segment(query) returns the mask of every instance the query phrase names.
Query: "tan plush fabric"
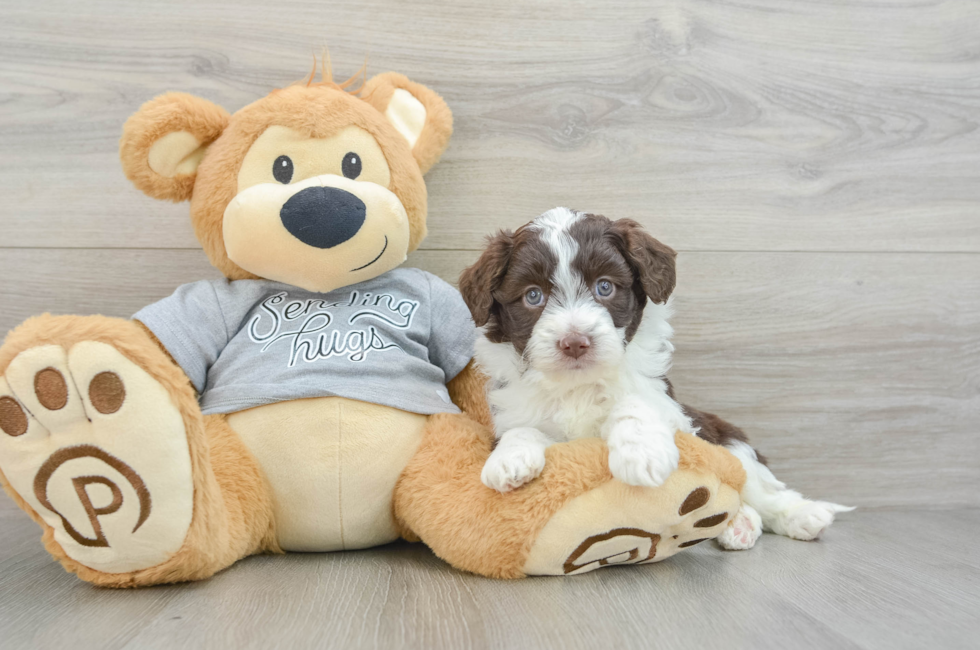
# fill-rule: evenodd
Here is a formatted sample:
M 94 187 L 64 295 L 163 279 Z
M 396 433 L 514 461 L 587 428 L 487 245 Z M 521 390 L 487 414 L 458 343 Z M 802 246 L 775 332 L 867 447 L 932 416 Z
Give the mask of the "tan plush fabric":
M 421 415 L 340 397 L 324 397 L 283 402 L 257 407 L 229 415 L 228 422 L 255 456 L 272 487 L 272 497 L 278 544 L 286 551 L 331 551 L 369 547 L 391 542 L 399 537 L 392 513 L 392 499 L 396 480 L 419 446 L 427 418 Z
M 18 400 L 30 414 L 30 429 L 20 437 L 0 436 L 0 467 L 14 490 L 55 530 L 55 539 L 70 558 L 104 573 L 123 573 L 153 566 L 166 560 L 182 546 L 193 512 L 193 484 L 188 446 L 181 415 L 163 386 L 114 348 L 99 341 L 81 341 L 67 349 L 57 344 L 32 347 L 15 357 L 0 380 L 0 391 Z M 118 387 L 111 408 L 99 409 L 93 396 L 100 397 L 110 376 Z M 53 380 L 57 400 L 44 393 Z
M 452 131 L 452 115 L 444 101 L 435 92 L 396 73 L 384 73 L 369 80 L 361 92 L 364 100 L 331 83 L 296 85 L 275 91 L 231 115 L 207 101 L 182 93 L 169 93 L 146 103 L 125 125 L 119 151 L 125 172 L 138 188 L 153 197 L 177 201 L 191 199 L 191 218 L 199 239 L 213 264 L 229 279 L 259 278 L 231 261 L 226 254 L 222 232 L 224 210 L 238 192 L 238 172 L 251 146 L 271 126 L 283 126 L 306 134 L 310 139 L 326 139 L 353 125 L 371 135 L 382 150 L 391 173 L 388 189 L 399 198 L 409 219 L 409 252 L 416 249 L 426 233 L 426 191 L 422 175 L 436 162 L 448 144 Z M 410 93 L 425 109 L 425 123 L 413 146 L 384 115 L 397 88 Z M 152 158 L 161 171 L 176 173 L 172 176 L 163 175 L 151 167 Z M 187 133 L 201 143 L 191 151 Z M 162 143 L 162 149 L 151 155 L 154 146 Z
M 239 188 L 239 172 L 250 148 L 269 127 L 281 127 L 316 144 L 355 130 L 372 141 L 384 160 L 384 178 L 373 178 L 374 165 L 365 178 L 394 195 L 408 224 L 408 249 L 415 249 L 425 235 L 426 193 L 420 165 L 407 138 L 385 117 L 385 106 L 378 108 L 332 83 L 313 83 L 276 90 L 232 115 L 205 100 L 181 93 L 169 93 L 144 104 L 125 124 L 119 150 L 124 171 L 138 188 L 152 197 L 177 201 L 191 199 L 191 217 L 198 237 L 215 266 L 231 279 L 257 278 L 228 259 L 224 246 L 223 215 Z M 68 350 L 84 342 L 100 342 L 113 347 L 160 385 L 179 415 L 190 463 L 194 511 L 181 547 L 168 559 L 152 567 L 126 572 L 96 571 L 73 560 L 55 540 L 52 528 L 3 480 L 13 499 L 45 528 L 45 545 L 68 569 L 99 585 L 128 586 L 204 578 L 250 552 L 281 550 L 276 539 L 272 492 L 257 461 L 224 417 L 202 417 L 189 381 L 141 324 L 97 317 L 41 317 L 29 320 L 13 333 L 0 351 L 3 371 L 16 354 L 37 346 L 52 345 Z M 398 75 L 394 78 L 410 92 L 424 93 L 425 119 L 413 147 L 431 165 L 446 146 L 451 128 L 451 114 L 438 96 Z M 0 404 L 5 437 L 27 429 L 27 418 L 16 400 L 9 397 Z M 377 471 L 385 479 L 372 488 L 390 502 L 391 489 L 406 458 L 400 457 Z M 352 545 L 362 545 L 395 535 L 389 506 L 382 506 L 383 533 L 352 534 Z M 65 383 L 50 373 L 43 375 L 40 396 L 50 404 L 64 397 Z M 97 391 L 99 403 L 108 410 L 123 396 L 108 374 Z M 112 499 L 91 506 L 99 511 L 117 507 L 116 495 L 106 483 L 84 483 L 81 488 Z M 390 419 L 392 429 L 419 428 L 418 417 L 405 414 Z M 365 465 L 365 446 L 348 448 L 345 463 Z M 355 417 L 345 425 L 363 428 L 383 439 L 384 427 L 378 422 L 369 427 Z M 316 434 L 317 424 L 305 422 L 300 437 Z M 368 530 L 377 522 L 354 521 L 351 526 Z M 356 502 L 359 489 L 354 482 L 346 498 Z M 409 436 L 402 456 L 410 456 L 414 444 Z M 138 498 L 132 494 L 122 496 L 123 508 Z M 350 506 L 352 521 L 365 514 Z M 398 123 L 418 126 L 418 120 Z M 318 160 L 314 146 L 311 160 Z M 355 471 L 348 478 L 356 483 Z
M 739 462 L 725 450 L 683 433 L 675 437 L 681 452 L 680 467 L 668 486 L 657 490 L 616 486 L 608 469 L 606 445 L 596 438 L 555 445 L 547 449 L 545 470 L 539 478 L 513 492 L 501 494 L 481 484 L 480 472 L 491 450 L 492 431 L 464 416 L 442 415 L 432 417 L 420 450 L 406 468 L 397 486 L 395 498 L 396 514 L 404 527 L 426 542 L 437 555 L 458 568 L 491 577 L 518 578 L 532 572 L 549 573 L 568 558 L 573 550 L 594 535 L 639 523 L 649 533 L 677 534 L 670 526 L 677 528 L 678 510 L 690 492 L 688 486 L 706 481 L 721 497 L 697 512 L 717 506 L 737 509 L 738 495 L 745 477 Z M 590 516 L 604 509 L 612 512 L 596 529 L 586 520 L 581 527 L 569 526 L 563 517 L 553 526 L 548 522 L 565 508 Z M 575 499 L 584 496 L 590 502 L 576 506 Z M 642 507 L 644 515 L 637 517 L 632 508 Z M 720 526 L 706 532 L 715 536 L 721 532 Z M 596 489 L 604 490 L 591 498 L 587 494 Z M 697 521 L 684 517 L 685 526 Z
M 427 205 L 426 189 L 419 166 L 413 158 L 407 142 L 383 116 L 364 101 L 341 90 L 328 86 L 292 86 L 277 91 L 235 113 L 227 130 L 209 149 L 199 168 L 197 181 L 191 203 L 191 216 L 197 235 L 212 263 L 229 279 L 256 278 L 227 258 L 222 233 L 224 210 L 238 191 L 238 173 L 240 165 L 250 147 L 269 126 L 278 125 L 304 131 L 312 138 L 328 138 L 347 126 L 355 126 L 373 135 L 384 153 L 391 173 L 391 178 L 388 189 L 400 199 L 408 216 L 410 235 L 409 251 L 415 250 L 426 234 L 425 222 Z
M 439 159 L 447 147 L 453 130 L 453 121 L 451 112 L 443 99 L 437 94 L 423 85 L 411 81 L 402 74 L 390 72 L 377 75 L 368 81 L 361 92 L 361 96 L 381 113 L 387 112 L 397 88 L 406 90 L 425 107 L 425 126 L 412 147 L 412 153 L 424 175 Z
M 718 479 L 709 466 L 695 469 L 682 469 L 673 473 L 661 487 L 654 489 L 631 486 L 612 480 L 571 500 L 551 517 L 536 539 L 522 570 L 526 575 L 573 575 L 612 565 L 649 563 L 661 561 L 692 545 L 717 537 L 737 513 L 740 503 L 739 491 Z M 690 495 L 700 491 L 708 493 L 699 507 L 683 514 L 681 507 Z
M 148 153 L 147 163 L 152 171 L 166 178 L 172 178 L 178 175 L 194 173 L 206 149 L 194 134 L 183 131 L 176 131 L 165 135 L 152 144 Z
M 124 173 L 141 191 L 152 197 L 177 202 L 189 199 L 194 188 L 196 165 L 193 153 L 200 147 L 206 147 L 220 135 L 228 123 L 229 115 L 224 109 L 206 100 L 188 94 L 175 92 L 162 95 L 144 104 L 124 125 L 120 146 L 120 156 Z M 181 133 L 186 135 L 164 141 L 164 147 L 151 154 L 152 148 L 167 136 Z M 151 167 L 151 158 L 161 171 L 169 171 L 172 175 L 163 175 Z M 198 143 L 192 148 L 187 148 L 187 135 Z M 188 165 L 180 165 L 190 155 Z
M 486 398 L 486 382 L 487 378 L 476 366 L 475 362 L 471 361 L 456 377 L 447 384 L 447 389 L 453 402 L 473 420 L 488 427 L 492 426 L 492 418 Z
M 102 586 L 127 587 L 200 579 L 207 577 L 244 556 L 259 551 L 277 551 L 268 487 L 254 459 L 220 417 L 202 418 L 193 392 L 183 372 L 173 364 L 136 323 L 103 317 L 57 316 L 44 315 L 30 319 L 10 333 L 0 350 L 0 374 L 5 373 L 12 360 L 22 351 L 43 346 L 59 346 L 67 350 L 85 342 L 101 342 L 112 346 L 161 385 L 180 414 L 187 441 L 193 480 L 193 516 L 182 544 L 172 556 L 157 565 L 135 571 L 114 573 L 95 570 L 71 558 L 55 538 L 54 529 L 11 486 L 6 477 L 0 474 L 0 481 L 10 497 L 42 527 L 45 547 L 67 569 L 85 580 Z
M 408 142 L 413 148 L 420 136 L 424 127 L 426 118 L 426 111 L 424 106 L 406 90 L 400 88 L 395 90 L 387 107 L 384 112 L 385 116 Z

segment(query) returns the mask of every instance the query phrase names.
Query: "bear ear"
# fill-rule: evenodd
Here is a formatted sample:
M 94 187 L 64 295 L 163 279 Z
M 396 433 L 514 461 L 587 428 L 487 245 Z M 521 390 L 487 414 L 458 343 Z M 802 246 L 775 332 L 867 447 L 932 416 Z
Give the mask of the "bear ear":
M 125 122 L 120 143 L 120 156 L 124 173 L 141 191 L 154 198 L 178 202 L 191 198 L 198 165 L 208 146 L 222 133 L 230 119 L 228 111 L 208 101 L 185 93 L 167 93 L 147 102 Z
M 366 83 L 361 93 L 362 98 L 384 115 L 400 134 L 406 139 L 423 174 L 436 163 L 446 148 L 452 132 L 452 113 L 442 98 L 426 87 L 411 81 L 401 74 L 390 72 L 377 75 Z

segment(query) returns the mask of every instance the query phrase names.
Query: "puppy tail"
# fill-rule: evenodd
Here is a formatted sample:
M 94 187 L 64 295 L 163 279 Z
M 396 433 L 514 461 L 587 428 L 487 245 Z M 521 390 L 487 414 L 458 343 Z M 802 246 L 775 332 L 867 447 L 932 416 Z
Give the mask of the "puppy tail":
M 836 513 L 850 512 L 853 511 L 857 508 L 853 506 L 846 506 L 830 502 L 822 501 L 815 502 Z

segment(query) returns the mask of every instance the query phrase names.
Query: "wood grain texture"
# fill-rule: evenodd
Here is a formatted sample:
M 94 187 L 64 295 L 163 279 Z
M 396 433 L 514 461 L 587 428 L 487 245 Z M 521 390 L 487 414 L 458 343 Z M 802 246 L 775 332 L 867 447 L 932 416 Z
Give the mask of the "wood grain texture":
M 196 248 L 183 206 L 152 202 L 131 189 L 120 171 L 116 151 L 121 124 L 141 103 L 166 90 L 194 92 L 234 110 L 309 72 L 312 53 L 329 44 L 338 75 L 352 74 L 368 55 L 370 71 L 398 70 L 442 93 L 456 114 L 456 133 L 444 161 L 430 174 L 430 249 L 478 249 L 488 228 L 519 225 L 549 207 L 564 205 L 639 219 L 680 250 L 827 250 L 980 251 L 980 103 L 979 4 L 973 0 L 900 0 L 895 2 L 772 0 L 624 0 L 611 4 L 548 0 L 540 2 L 398 2 L 394 0 L 336 3 L 248 0 L 233 3 L 91 1 L 82 9 L 67 0 L 4 4 L 0 9 L 0 220 L 3 247 L 134 247 Z
M 573 578 L 532 578 L 508 583 L 455 572 L 420 545 L 399 544 L 366 551 L 250 558 L 203 583 L 129 591 L 95 589 L 63 571 L 39 546 L 37 526 L 17 510 L 0 504 L 0 621 L 4 648 L 257 648 L 261 647 L 376 648 L 659 648 L 664 650 L 714 647 L 876 649 L 900 650 L 933 647 L 948 650 L 975 648 L 976 612 L 980 606 L 980 565 L 972 543 L 980 532 L 980 511 L 865 510 L 840 521 L 820 542 L 804 543 L 766 534 L 752 551 L 728 553 L 704 544 L 654 566 L 605 569 Z M 934 530 L 938 535 L 907 534 L 911 531 Z
M 759 449 L 769 456 L 776 476 L 812 496 L 863 506 L 914 504 L 947 507 L 980 505 L 980 437 L 975 435 L 980 402 L 980 257 L 971 254 L 705 253 L 680 254 L 675 323 L 677 352 L 671 376 L 683 401 L 717 413 L 743 427 Z M 0 259 L 0 306 L 0 332 L 39 312 L 94 313 L 126 317 L 151 302 L 169 295 L 178 284 L 218 276 L 201 251 L 10 249 Z M 426 268 L 452 283 L 477 254 L 471 251 L 418 251 L 408 264 Z
M 0 333 L 37 312 L 129 315 L 183 283 L 216 276 L 193 237 L 185 206 L 152 201 L 131 188 L 118 167 L 120 125 L 141 103 L 169 89 L 195 93 L 234 110 L 309 72 L 312 54 L 329 45 L 337 76 L 353 73 L 368 55 L 370 73 L 397 70 L 443 94 L 455 113 L 456 133 L 442 162 L 428 175 L 430 236 L 409 262 L 453 282 L 494 228 L 515 227 L 556 204 L 637 219 L 680 252 L 674 378 L 681 398 L 743 426 L 783 480 L 808 494 L 857 505 L 818 543 L 806 544 L 768 535 L 749 553 L 724 553 L 706 544 L 655 566 L 503 583 L 454 572 L 419 545 L 397 545 L 361 552 L 250 558 L 204 583 L 123 592 L 94 589 L 67 574 L 41 549 L 37 527 L 0 496 L 0 645 L 6 648 L 304 647 L 539 648 L 974 648 L 979 631 L 980 563 L 975 547 L 980 525 L 980 153 L 980 3 L 973 0 L 619 0 L 613 2 L 437 0 L 322 3 L 287 0 L 139 2 L 0 1 Z

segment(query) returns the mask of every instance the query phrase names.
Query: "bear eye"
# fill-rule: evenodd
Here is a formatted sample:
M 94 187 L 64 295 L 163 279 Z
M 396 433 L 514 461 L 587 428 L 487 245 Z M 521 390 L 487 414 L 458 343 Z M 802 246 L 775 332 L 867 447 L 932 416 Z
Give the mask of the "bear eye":
M 291 181 L 294 171 L 293 163 L 289 157 L 281 154 L 273 163 L 273 175 L 275 180 L 283 184 L 287 184 Z
M 342 171 L 344 176 L 349 179 L 356 179 L 361 174 L 362 168 L 362 163 L 360 158 L 355 152 L 348 152 L 343 159 L 342 164 Z
M 524 296 L 524 300 L 527 305 L 533 307 L 540 306 L 544 300 L 544 295 L 542 290 L 537 287 L 532 287 L 525 292 Z
M 600 279 L 596 284 L 595 290 L 598 296 L 603 297 L 608 297 L 612 295 L 615 289 L 613 283 L 607 279 Z

